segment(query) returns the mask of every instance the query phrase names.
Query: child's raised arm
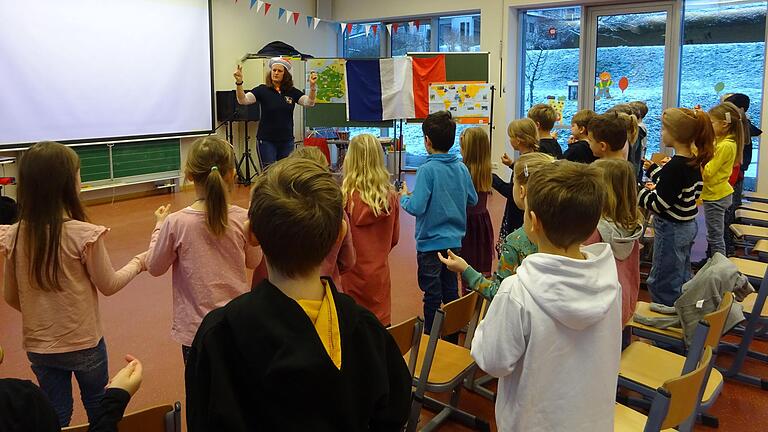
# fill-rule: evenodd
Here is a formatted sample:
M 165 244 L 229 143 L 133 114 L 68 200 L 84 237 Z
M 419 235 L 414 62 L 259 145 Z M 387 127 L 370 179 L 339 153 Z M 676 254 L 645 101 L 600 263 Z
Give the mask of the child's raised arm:
M 136 276 L 145 269 L 145 263 L 147 252 L 138 255 L 131 259 L 131 261 L 119 270 L 115 271 L 109 256 L 103 237 L 99 236 L 93 243 L 86 245 L 83 258 L 92 283 L 104 296 L 110 296 L 118 292 Z
M 147 270 L 153 276 L 160 276 L 165 273 L 176 260 L 175 239 L 168 223 L 165 222 L 170 212 L 170 204 L 159 207 L 155 212 L 156 224 L 151 236 L 147 258 Z

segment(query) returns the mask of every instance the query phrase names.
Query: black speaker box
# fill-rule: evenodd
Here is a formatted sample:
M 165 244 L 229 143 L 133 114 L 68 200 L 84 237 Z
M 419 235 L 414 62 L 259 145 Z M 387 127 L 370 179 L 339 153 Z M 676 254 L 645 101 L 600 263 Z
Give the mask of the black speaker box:
M 256 103 L 249 105 L 241 105 L 237 102 L 235 89 L 228 91 L 216 91 L 216 103 L 217 119 L 219 122 L 230 121 L 256 121 L 260 120 L 260 104 Z

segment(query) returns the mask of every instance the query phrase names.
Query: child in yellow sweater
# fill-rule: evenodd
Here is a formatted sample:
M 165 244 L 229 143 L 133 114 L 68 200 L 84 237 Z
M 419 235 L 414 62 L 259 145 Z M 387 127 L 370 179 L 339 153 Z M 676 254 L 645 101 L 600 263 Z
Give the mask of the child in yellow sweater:
M 724 228 L 725 214 L 732 201 L 733 189 L 728 180 L 736 163 L 740 163 L 743 151 L 743 141 L 744 130 L 741 118 L 743 112 L 730 102 L 725 102 L 712 108 L 709 112 L 715 134 L 715 148 L 714 157 L 704 167 L 702 171 L 703 187 L 701 198 L 703 202 L 707 232 L 707 239 L 708 245 L 707 254 L 708 258 L 718 252 L 725 255 L 726 251 L 724 236 Z

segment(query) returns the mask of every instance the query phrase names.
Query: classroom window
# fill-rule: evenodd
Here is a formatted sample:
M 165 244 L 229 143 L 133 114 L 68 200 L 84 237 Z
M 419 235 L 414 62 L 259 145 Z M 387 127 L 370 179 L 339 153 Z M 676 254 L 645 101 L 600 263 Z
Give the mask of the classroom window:
M 437 51 L 444 52 L 475 52 L 480 51 L 480 14 L 440 17 L 438 21 L 438 47 Z
M 362 23 L 360 24 L 353 24 L 351 32 L 344 32 L 343 39 L 343 54 L 344 58 L 379 58 L 381 51 L 381 39 L 378 32 L 382 30 L 380 23 Z M 366 33 L 366 26 L 369 26 L 367 35 Z M 377 26 L 375 32 L 373 26 Z
M 690 0 L 685 2 L 680 87 L 680 106 L 689 107 L 699 105 L 706 110 L 719 103 L 721 97 L 729 93 L 743 93 L 749 96 L 751 101 L 748 113 L 753 123 L 759 126 L 763 90 L 766 13 L 768 1 L 721 2 Z M 758 161 L 758 138 L 754 138 L 752 162 L 746 173 L 745 189 L 755 190 Z
M 397 23 L 397 28 L 395 31 L 395 25 L 392 26 L 392 32 L 390 40 L 392 57 L 405 55 L 409 52 L 425 52 L 432 51 L 431 46 L 431 25 L 428 20 L 418 20 L 418 27 L 416 21 L 412 21 L 412 25 L 407 22 Z
M 555 126 L 561 146 L 565 146 L 570 135 L 570 119 L 578 109 L 578 80 L 580 56 L 579 52 L 581 7 L 565 7 L 522 11 L 520 15 L 521 43 L 526 54 L 522 56 L 523 78 L 520 83 L 521 93 L 519 115 L 525 117 L 529 108 L 538 103 L 551 104 L 561 111 L 561 121 Z

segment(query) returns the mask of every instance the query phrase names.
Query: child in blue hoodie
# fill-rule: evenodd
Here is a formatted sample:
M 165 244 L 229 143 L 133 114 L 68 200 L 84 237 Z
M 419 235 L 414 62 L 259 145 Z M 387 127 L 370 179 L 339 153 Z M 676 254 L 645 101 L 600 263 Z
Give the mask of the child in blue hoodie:
M 454 144 L 456 125 L 448 111 L 441 111 L 429 115 L 422 124 L 426 149 L 429 154 L 426 161 L 417 171 L 416 184 L 411 194 L 404 182 L 401 191 L 401 207 L 416 218 L 415 237 L 417 245 L 418 283 L 420 288 L 424 293 L 424 308 L 425 332 L 430 333 L 435 313 L 442 304 L 446 304 L 458 298 L 458 283 L 456 274 L 450 271 L 438 258 L 438 251 L 445 255 L 448 248 L 458 255 L 466 228 L 466 208 L 477 203 L 478 197 L 466 166 L 454 155 L 446 154 Z

